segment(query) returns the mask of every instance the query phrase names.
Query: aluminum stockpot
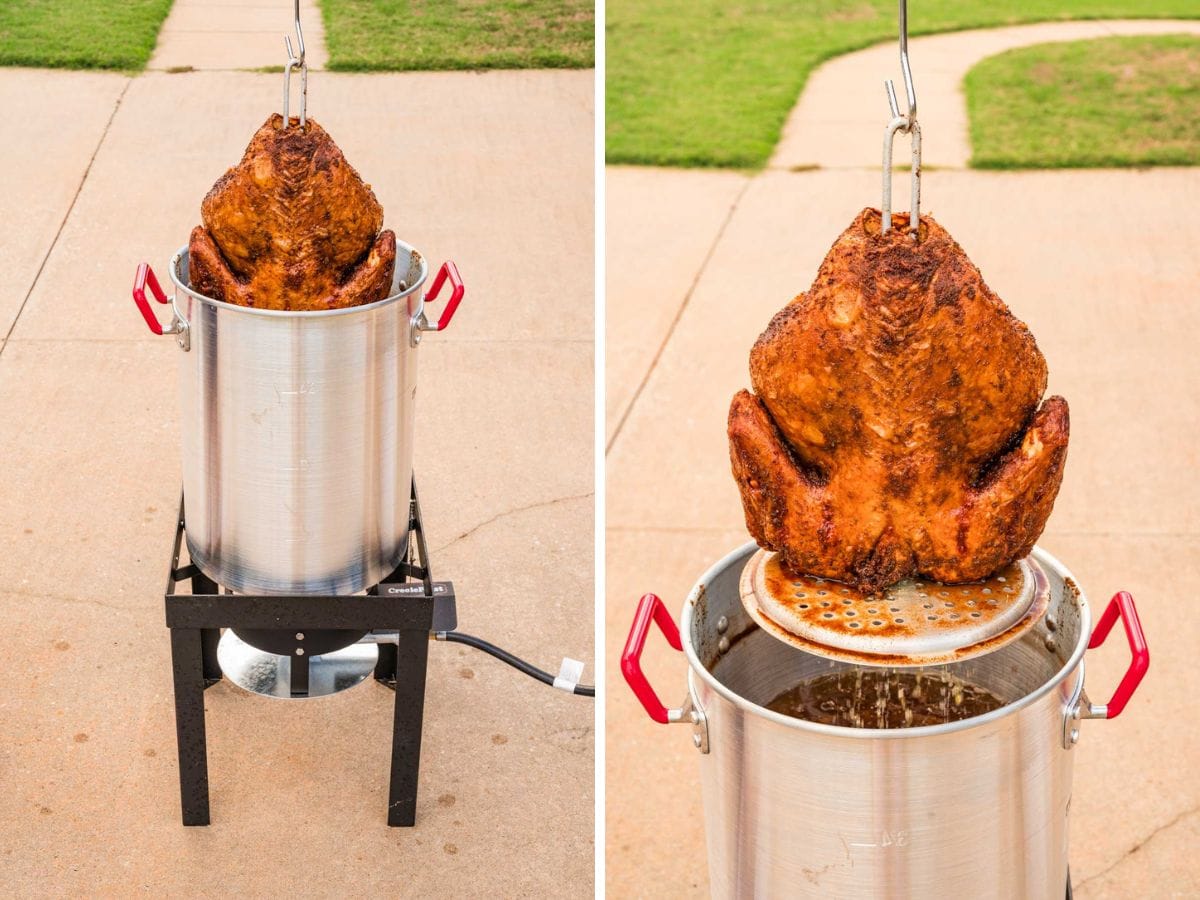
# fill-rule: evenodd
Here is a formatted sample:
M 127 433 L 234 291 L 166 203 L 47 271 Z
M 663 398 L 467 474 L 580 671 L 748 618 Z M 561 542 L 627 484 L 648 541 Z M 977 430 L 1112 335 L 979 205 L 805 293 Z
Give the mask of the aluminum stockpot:
M 398 240 L 392 295 L 369 305 L 327 311 L 295 312 L 253 309 L 218 301 L 190 290 L 186 246 L 171 261 L 174 319 L 165 327 L 157 321 L 144 295 L 148 285 L 159 302 L 168 302 L 148 266 L 139 267 L 133 295 L 153 332 L 176 335 L 180 348 L 179 379 L 186 539 L 191 560 L 214 581 L 238 592 L 273 594 L 353 593 L 379 582 L 401 563 L 407 547 L 412 470 L 417 348 L 422 333 L 446 327 L 465 291 L 453 263 L 443 264 L 428 294 L 421 294 L 428 272 L 426 260 L 412 247 Z M 424 308 L 448 280 L 454 289 L 438 324 L 427 322 Z
M 1049 577 L 1053 598 L 1044 618 L 1022 638 L 987 655 L 937 668 L 988 689 L 1006 701 L 1005 707 L 975 718 L 933 726 L 883 730 L 824 725 L 774 713 L 764 706 L 784 691 L 813 676 L 855 667 L 801 651 L 763 632 L 746 613 L 738 593 L 741 571 L 757 547 L 752 542 L 728 555 L 702 576 L 685 603 L 679 630 L 656 595 L 642 597 L 621 662 L 625 677 L 654 720 L 687 724 L 700 757 L 711 892 L 714 897 L 929 898 L 1063 898 L 1068 878 L 1068 830 L 1073 754 L 1081 718 L 1111 718 L 1120 712 L 1149 663 L 1132 599 L 1125 592 L 1114 597 L 1091 638 L 1092 647 L 1101 643 L 1119 615 L 1134 653 L 1134 663 L 1108 706 L 1092 705 L 1083 694 L 1084 658 L 1092 631 L 1088 603 L 1065 567 L 1039 548 L 1032 555 Z M 687 699 L 680 709 L 665 709 L 641 672 L 640 658 L 651 620 L 657 623 L 675 648 L 684 650 L 690 667 Z

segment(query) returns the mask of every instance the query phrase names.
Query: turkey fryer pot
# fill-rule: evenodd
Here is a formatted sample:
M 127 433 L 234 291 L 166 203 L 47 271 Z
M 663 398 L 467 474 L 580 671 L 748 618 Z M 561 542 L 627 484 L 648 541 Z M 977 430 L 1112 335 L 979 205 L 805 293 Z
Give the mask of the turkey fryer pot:
M 134 284 L 134 298 L 152 332 L 176 335 L 180 347 L 179 378 L 187 548 L 192 560 L 206 576 L 234 591 L 268 594 L 349 594 L 378 583 L 401 563 L 408 544 L 417 351 L 422 332 L 446 328 L 465 292 L 453 262 L 443 263 L 428 294 L 420 293 L 429 272 L 424 258 L 412 247 L 398 240 L 392 295 L 372 304 L 326 311 L 296 312 L 249 308 L 218 301 L 190 290 L 186 245 L 173 258 L 169 271 L 175 286 L 172 322 L 160 325 L 144 294 L 148 286 L 159 303 L 168 302 L 152 271 L 143 263 Z M 447 280 L 454 289 L 436 325 L 425 319 L 425 304 L 435 299 Z
M 688 724 L 699 752 L 711 888 L 713 897 L 1062 898 L 1068 877 L 1068 814 L 1071 792 L 1073 750 L 1083 718 L 1115 718 L 1148 668 L 1149 656 L 1131 596 L 1115 595 L 1093 631 L 1089 604 L 1066 568 L 1036 547 L 1031 557 L 1049 581 L 1050 600 L 1046 613 L 1019 638 L 992 652 L 936 669 L 990 690 L 1007 704 L 991 713 L 950 723 L 902 729 L 864 729 L 815 723 L 769 711 L 765 704 L 805 679 L 858 667 L 803 652 L 758 627 L 743 606 L 738 583 L 757 546 L 751 542 L 720 560 L 700 579 L 686 600 L 678 630 L 661 600 L 651 593 L 641 599 L 622 658 L 623 675 L 655 722 Z M 652 619 L 675 648 L 683 650 L 690 666 L 687 698 L 678 710 L 664 707 L 641 671 L 640 658 Z M 1119 616 L 1133 653 L 1133 662 L 1108 705 L 1090 704 L 1084 693 L 1084 651 L 1102 643 Z

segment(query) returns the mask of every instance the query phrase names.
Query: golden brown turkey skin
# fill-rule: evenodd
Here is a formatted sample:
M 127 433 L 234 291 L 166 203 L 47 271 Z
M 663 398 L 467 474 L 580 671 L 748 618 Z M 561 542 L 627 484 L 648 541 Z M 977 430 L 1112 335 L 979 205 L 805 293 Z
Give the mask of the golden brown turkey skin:
M 240 305 L 279 310 L 326 310 L 370 303 L 388 297 L 395 265 L 395 235 L 390 231 L 380 232 L 384 212 L 375 197 L 326 132 L 311 117 L 302 129 L 294 116 L 290 127 L 282 129 L 282 117 L 275 113 L 254 135 L 240 163 L 217 181 L 202 203 L 202 224 L 193 230 L 189 244 L 189 272 L 192 289 L 204 295 Z
M 881 236 L 879 211 L 868 209 L 834 242 L 811 288 L 777 314 L 750 353 L 752 393 L 743 390 L 733 398 L 728 421 L 731 460 L 750 533 L 761 546 L 779 552 L 791 570 L 837 579 L 870 592 L 915 574 L 950 583 L 978 580 L 1030 552 L 1045 525 L 1061 483 L 1069 433 L 1067 401 L 1055 395 L 1038 406 L 1046 386 L 1046 363 L 1027 327 L 1012 316 L 953 239 L 931 217 L 922 216 L 917 243 L 907 233 L 908 216 L 894 215 L 892 230 Z

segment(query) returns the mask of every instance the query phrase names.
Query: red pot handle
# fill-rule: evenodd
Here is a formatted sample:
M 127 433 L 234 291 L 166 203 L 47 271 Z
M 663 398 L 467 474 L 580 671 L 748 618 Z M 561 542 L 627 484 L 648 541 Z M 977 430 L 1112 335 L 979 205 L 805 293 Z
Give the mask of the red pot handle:
M 435 301 L 444 284 L 448 279 L 452 287 L 452 293 L 435 327 L 429 330 L 441 331 L 448 327 L 454 315 L 465 294 L 465 288 L 458 271 L 456 265 L 453 261 L 446 261 L 440 267 L 423 301 L 427 304 Z
M 164 333 L 163 327 L 152 310 L 145 293 L 145 289 L 148 285 L 156 300 L 161 304 L 168 304 L 168 299 L 148 263 L 143 262 L 138 266 L 132 292 L 133 299 L 151 331 L 156 335 L 160 335 Z
M 669 723 L 668 710 L 662 703 L 641 669 L 641 657 L 652 620 L 657 623 L 670 645 L 676 650 L 683 651 L 679 631 L 668 610 L 659 597 L 648 592 L 640 600 L 621 658 L 621 670 L 627 682 L 652 719 L 657 722 L 665 724 Z
M 1132 655 L 1131 664 L 1106 707 L 1106 718 L 1113 719 L 1119 715 L 1147 672 L 1150 659 L 1149 651 L 1132 596 L 1127 592 L 1123 591 L 1114 595 L 1095 627 L 1091 636 L 1088 648 L 1095 649 L 1104 643 L 1119 616 L 1123 624 Z

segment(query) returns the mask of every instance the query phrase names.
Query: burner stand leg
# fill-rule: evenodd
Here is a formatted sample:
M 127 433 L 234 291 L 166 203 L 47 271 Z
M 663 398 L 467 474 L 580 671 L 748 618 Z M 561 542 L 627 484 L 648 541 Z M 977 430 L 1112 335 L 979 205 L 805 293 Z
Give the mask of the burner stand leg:
M 221 631 L 217 628 L 201 629 L 202 670 L 206 687 L 221 681 L 222 673 L 217 656 L 217 651 L 221 636 Z
M 414 826 L 415 820 L 429 636 L 427 629 L 423 631 L 403 630 L 399 632 L 396 653 L 395 690 L 395 706 L 388 814 L 388 826 Z
M 223 677 L 217 658 L 217 650 L 221 635 L 219 628 L 206 628 L 201 631 L 202 638 L 203 674 L 206 684 L 210 685 L 218 681 Z M 216 583 L 198 571 L 191 579 L 192 593 L 198 595 L 214 595 L 219 592 Z
M 379 643 L 377 647 L 378 654 L 377 663 L 373 675 L 374 679 L 390 687 L 394 685 L 397 675 L 397 648 L 395 644 L 387 643 Z M 403 575 L 397 577 L 397 573 L 393 573 L 392 577 L 385 582 L 397 581 L 403 583 L 405 579 Z M 376 585 L 368 590 L 369 595 L 378 595 L 380 586 Z
M 397 650 L 396 645 L 388 643 L 379 643 L 378 648 L 378 659 L 374 674 L 375 680 L 385 683 L 388 687 L 393 686 L 396 680 L 397 672 Z
M 184 628 L 172 628 L 171 638 L 182 819 L 184 825 L 208 825 L 210 820 L 204 700 L 205 683 L 202 634 L 200 629 Z

